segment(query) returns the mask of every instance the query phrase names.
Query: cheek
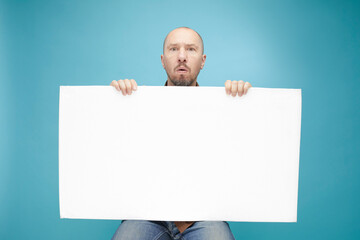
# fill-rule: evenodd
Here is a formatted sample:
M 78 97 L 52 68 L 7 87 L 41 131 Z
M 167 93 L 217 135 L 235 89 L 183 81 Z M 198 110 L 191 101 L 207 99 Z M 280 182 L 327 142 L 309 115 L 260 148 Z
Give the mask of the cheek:
M 200 70 L 202 63 L 202 59 L 197 57 L 193 59 L 192 63 L 192 67 L 196 69 L 199 69 Z
M 174 61 L 173 58 L 169 57 L 165 58 L 164 59 L 164 64 L 166 68 L 170 68 L 174 65 L 173 62 Z

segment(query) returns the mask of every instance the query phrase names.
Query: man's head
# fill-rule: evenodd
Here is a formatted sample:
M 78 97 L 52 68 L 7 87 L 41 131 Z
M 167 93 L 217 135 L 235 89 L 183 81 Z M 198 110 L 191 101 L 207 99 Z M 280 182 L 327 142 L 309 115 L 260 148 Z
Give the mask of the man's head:
M 163 55 L 161 57 L 162 64 L 168 76 L 168 85 L 173 86 L 195 86 L 198 74 L 203 67 L 205 63 L 206 57 L 203 53 L 204 49 L 203 42 L 201 36 L 195 31 L 189 28 L 185 27 L 181 27 L 173 30 L 167 35 L 164 41 L 163 51 Z

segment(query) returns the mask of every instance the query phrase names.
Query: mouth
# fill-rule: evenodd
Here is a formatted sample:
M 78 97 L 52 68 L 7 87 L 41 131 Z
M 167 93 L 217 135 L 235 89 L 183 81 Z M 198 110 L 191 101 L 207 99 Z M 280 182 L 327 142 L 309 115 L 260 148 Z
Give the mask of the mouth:
M 178 67 L 176 70 L 177 73 L 183 74 L 188 72 L 189 70 L 185 67 Z

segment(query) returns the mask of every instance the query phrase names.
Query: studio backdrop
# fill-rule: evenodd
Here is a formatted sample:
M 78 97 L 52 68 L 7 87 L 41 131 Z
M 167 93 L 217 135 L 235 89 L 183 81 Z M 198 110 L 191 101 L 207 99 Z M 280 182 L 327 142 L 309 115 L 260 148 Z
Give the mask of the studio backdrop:
M 207 57 L 205 65 L 198 78 L 199 85 L 222 87 L 227 79 L 249 81 L 254 87 L 302 89 L 302 117 L 297 223 L 268 223 L 228 222 L 236 239 L 360 239 L 360 233 L 360 149 L 360 13 L 360 2 L 335 0 L 295 1 L 277 0 L 235 1 L 115 1 L 85 1 L 2 0 L 0 6 L 0 239 L 110 239 L 121 222 L 116 220 L 94 220 L 60 219 L 59 208 L 58 128 L 59 110 L 59 85 L 109 85 L 112 80 L 134 78 L 140 86 L 163 86 L 167 77 L 160 60 L 164 39 L 167 33 L 176 27 L 185 26 L 195 29 L 202 36 Z

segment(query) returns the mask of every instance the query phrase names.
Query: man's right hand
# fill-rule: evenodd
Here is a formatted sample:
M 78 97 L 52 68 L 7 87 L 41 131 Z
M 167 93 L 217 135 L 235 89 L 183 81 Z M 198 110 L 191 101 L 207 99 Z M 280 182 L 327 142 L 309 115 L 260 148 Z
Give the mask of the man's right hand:
M 124 96 L 128 94 L 129 95 L 133 94 L 132 93 L 132 91 L 136 91 L 137 89 L 137 84 L 135 80 L 133 79 L 125 79 L 123 80 L 121 79 L 117 81 L 115 80 L 113 80 L 110 85 L 116 88 L 116 90 L 121 91 Z

